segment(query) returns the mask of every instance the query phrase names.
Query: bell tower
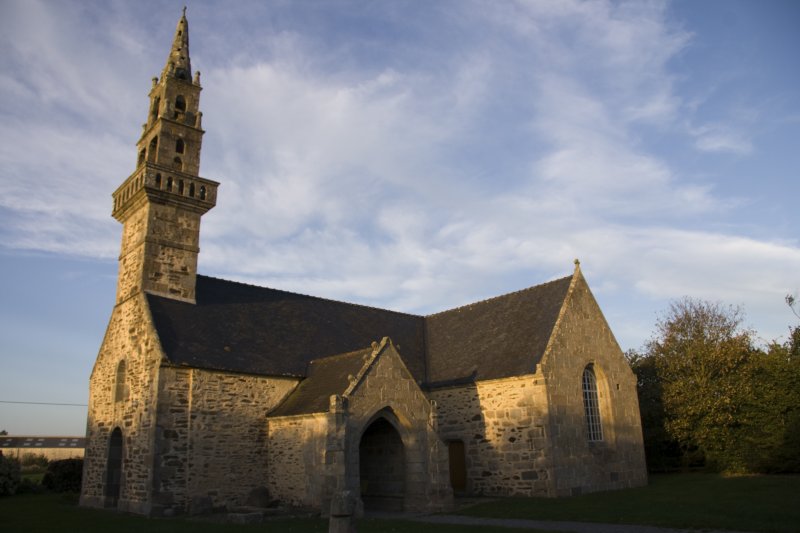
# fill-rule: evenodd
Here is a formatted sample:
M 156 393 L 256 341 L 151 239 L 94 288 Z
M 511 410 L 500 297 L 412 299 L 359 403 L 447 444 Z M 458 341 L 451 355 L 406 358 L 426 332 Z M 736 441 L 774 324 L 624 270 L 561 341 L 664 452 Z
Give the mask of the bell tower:
M 176 29 L 171 49 L 160 78 L 153 78 L 148 116 L 138 143 L 136 169 L 113 194 L 113 217 L 123 224 L 117 293 L 117 304 L 143 291 L 194 303 L 201 216 L 215 206 L 218 183 L 198 176 L 203 131 L 201 127 L 202 114 L 199 110 L 200 82 L 199 72 L 192 78 L 189 50 L 188 24 L 184 10 Z

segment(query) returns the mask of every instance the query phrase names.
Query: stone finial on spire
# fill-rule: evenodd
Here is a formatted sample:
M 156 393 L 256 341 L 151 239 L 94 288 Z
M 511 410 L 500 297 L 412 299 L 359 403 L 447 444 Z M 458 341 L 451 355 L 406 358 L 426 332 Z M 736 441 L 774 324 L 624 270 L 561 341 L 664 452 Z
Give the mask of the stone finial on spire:
M 170 74 L 175 76 L 176 78 L 191 81 L 192 77 L 189 50 L 189 41 L 188 22 L 186 18 L 186 8 L 184 5 L 182 15 L 178 22 L 175 33 L 172 46 L 164 69 L 164 74 Z
M 574 259 L 575 271 L 579 271 L 580 269 L 580 260 L 577 258 Z

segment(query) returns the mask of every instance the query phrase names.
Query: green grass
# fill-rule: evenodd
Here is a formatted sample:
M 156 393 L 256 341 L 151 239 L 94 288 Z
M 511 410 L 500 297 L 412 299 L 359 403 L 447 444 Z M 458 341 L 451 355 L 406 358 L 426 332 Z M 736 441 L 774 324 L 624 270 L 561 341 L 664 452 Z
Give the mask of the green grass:
M 32 472 L 28 473 L 21 473 L 21 479 L 30 481 L 32 483 L 37 485 L 40 484 L 46 472 Z
M 728 477 L 706 474 L 652 475 L 649 487 L 619 491 L 589 494 L 577 497 L 553 499 L 509 498 L 480 504 L 463 510 L 459 513 L 472 516 L 547 520 L 597 522 L 648 525 L 681 528 L 706 528 L 785 533 L 800 531 L 800 475 Z
M 787 533 L 800 531 L 800 476 L 753 476 L 731 477 L 704 474 L 654 475 L 648 487 L 621 491 L 590 494 L 578 497 L 557 499 L 508 498 L 484 503 L 459 511 L 464 515 L 487 517 L 636 524 L 678 528 L 715 529 Z M 0 499 L 0 532 L 5 533 L 48 533 L 53 531 L 135 533 L 146 531 L 150 533 L 246 533 L 252 531 L 327 532 L 327 520 L 316 518 L 283 518 L 256 525 L 220 524 L 207 519 L 172 518 L 168 519 L 153 519 L 109 511 L 79 508 L 76 495 L 42 494 L 24 494 Z M 365 519 L 358 522 L 359 532 L 426 533 L 488 532 L 509 533 L 510 529 L 431 524 L 398 520 Z
M 0 532 L 5 533 L 50 533 L 56 531 L 68 531 L 72 533 L 139 533 L 143 531 L 150 533 L 241 533 L 270 531 L 298 533 L 324 533 L 328 531 L 328 521 L 320 518 L 286 518 L 271 520 L 264 524 L 245 525 L 218 523 L 205 519 L 174 518 L 164 519 L 148 518 L 104 510 L 86 509 L 77 506 L 77 495 L 48 494 L 22 495 L 0 498 Z M 507 528 L 486 528 L 428 524 L 395 520 L 364 519 L 358 522 L 358 532 L 363 533 L 445 533 L 472 532 L 509 533 Z

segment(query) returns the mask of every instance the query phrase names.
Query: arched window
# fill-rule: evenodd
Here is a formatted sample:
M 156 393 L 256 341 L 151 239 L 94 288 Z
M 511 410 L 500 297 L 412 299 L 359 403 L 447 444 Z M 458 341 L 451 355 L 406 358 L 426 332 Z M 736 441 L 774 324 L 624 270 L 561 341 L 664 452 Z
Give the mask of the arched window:
M 186 108 L 186 102 L 184 96 L 178 95 L 176 98 L 174 109 L 174 117 L 172 118 L 177 118 L 185 114 Z
M 155 186 L 159 189 L 161 188 L 162 182 L 162 178 L 160 173 L 157 173 L 155 177 Z
M 166 181 L 166 190 L 171 192 L 172 191 L 173 181 L 172 177 L 168 177 Z
M 588 441 L 594 442 L 603 440 L 603 432 L 600 411 L 598 389 L 596 376 L 592 365 L 591 364 L 584 368 L 582 380 L 583 400 L 585 416 L 587 427 Z
M 200 186 L 199 192 L 199 196 L 201 200 L 205 200 L 206 198 L 206 190 L 205 186 Z
M 156 97 L 153 103 L 153 108 L 152 106 L 151 114 L 152 120 L 155 120 L 158 116 L 160 104 L 160 97 Z
M 158 137 L 154 136 L 151 141 L 149 145 L 148 152 L 148 160 L 152 162 L 156 160 L 158 141 Z
M 116 372 L 114 394 L 114 402 L 120 402 L 124 401 L 125 397 L 125 389 L 126 369 L 126 365 L 125 360 L 121 360 L 118 364 Z
M 189 195 L 190 197 L 194 197 L 195 195 L 195 185 L 194 183 L 190 183 L 189 188 Z
M 177 139 L 176 141 L 175 152 L 178 153 L 183 154 L 185 146 L 184 141 L 183 139 Z
M 178 185 L 178 193 L 183 196 L 185 188 L 183 180 L 179 180 Z

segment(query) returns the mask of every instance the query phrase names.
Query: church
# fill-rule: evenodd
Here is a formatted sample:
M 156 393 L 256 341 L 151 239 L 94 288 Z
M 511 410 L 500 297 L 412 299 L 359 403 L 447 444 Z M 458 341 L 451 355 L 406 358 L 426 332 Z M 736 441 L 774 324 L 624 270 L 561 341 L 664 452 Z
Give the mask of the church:
M 425 317 L 213 278 L 197 274 L 201 216 L 215 206 L 219 183 L 199 176 L 202 130 L 199 77 L 190 67 L 188 23 L 183 12 L 162 75 L 153 79 L 146 122 L 137 143 L 137 168 L 113 194 L 112 216 L 123 225 L 116 300 L 91 376 L 81 505 L 161 517 L 276 504 L 328 513 L 332 497 L 345 489 L 356 495 L 359 510 L 435 511 L 448 509 L 459 495 L 555 497 L 640 486 L 647 483 L 636 381 L 576 261 L 567 276 L 525 289 Z

